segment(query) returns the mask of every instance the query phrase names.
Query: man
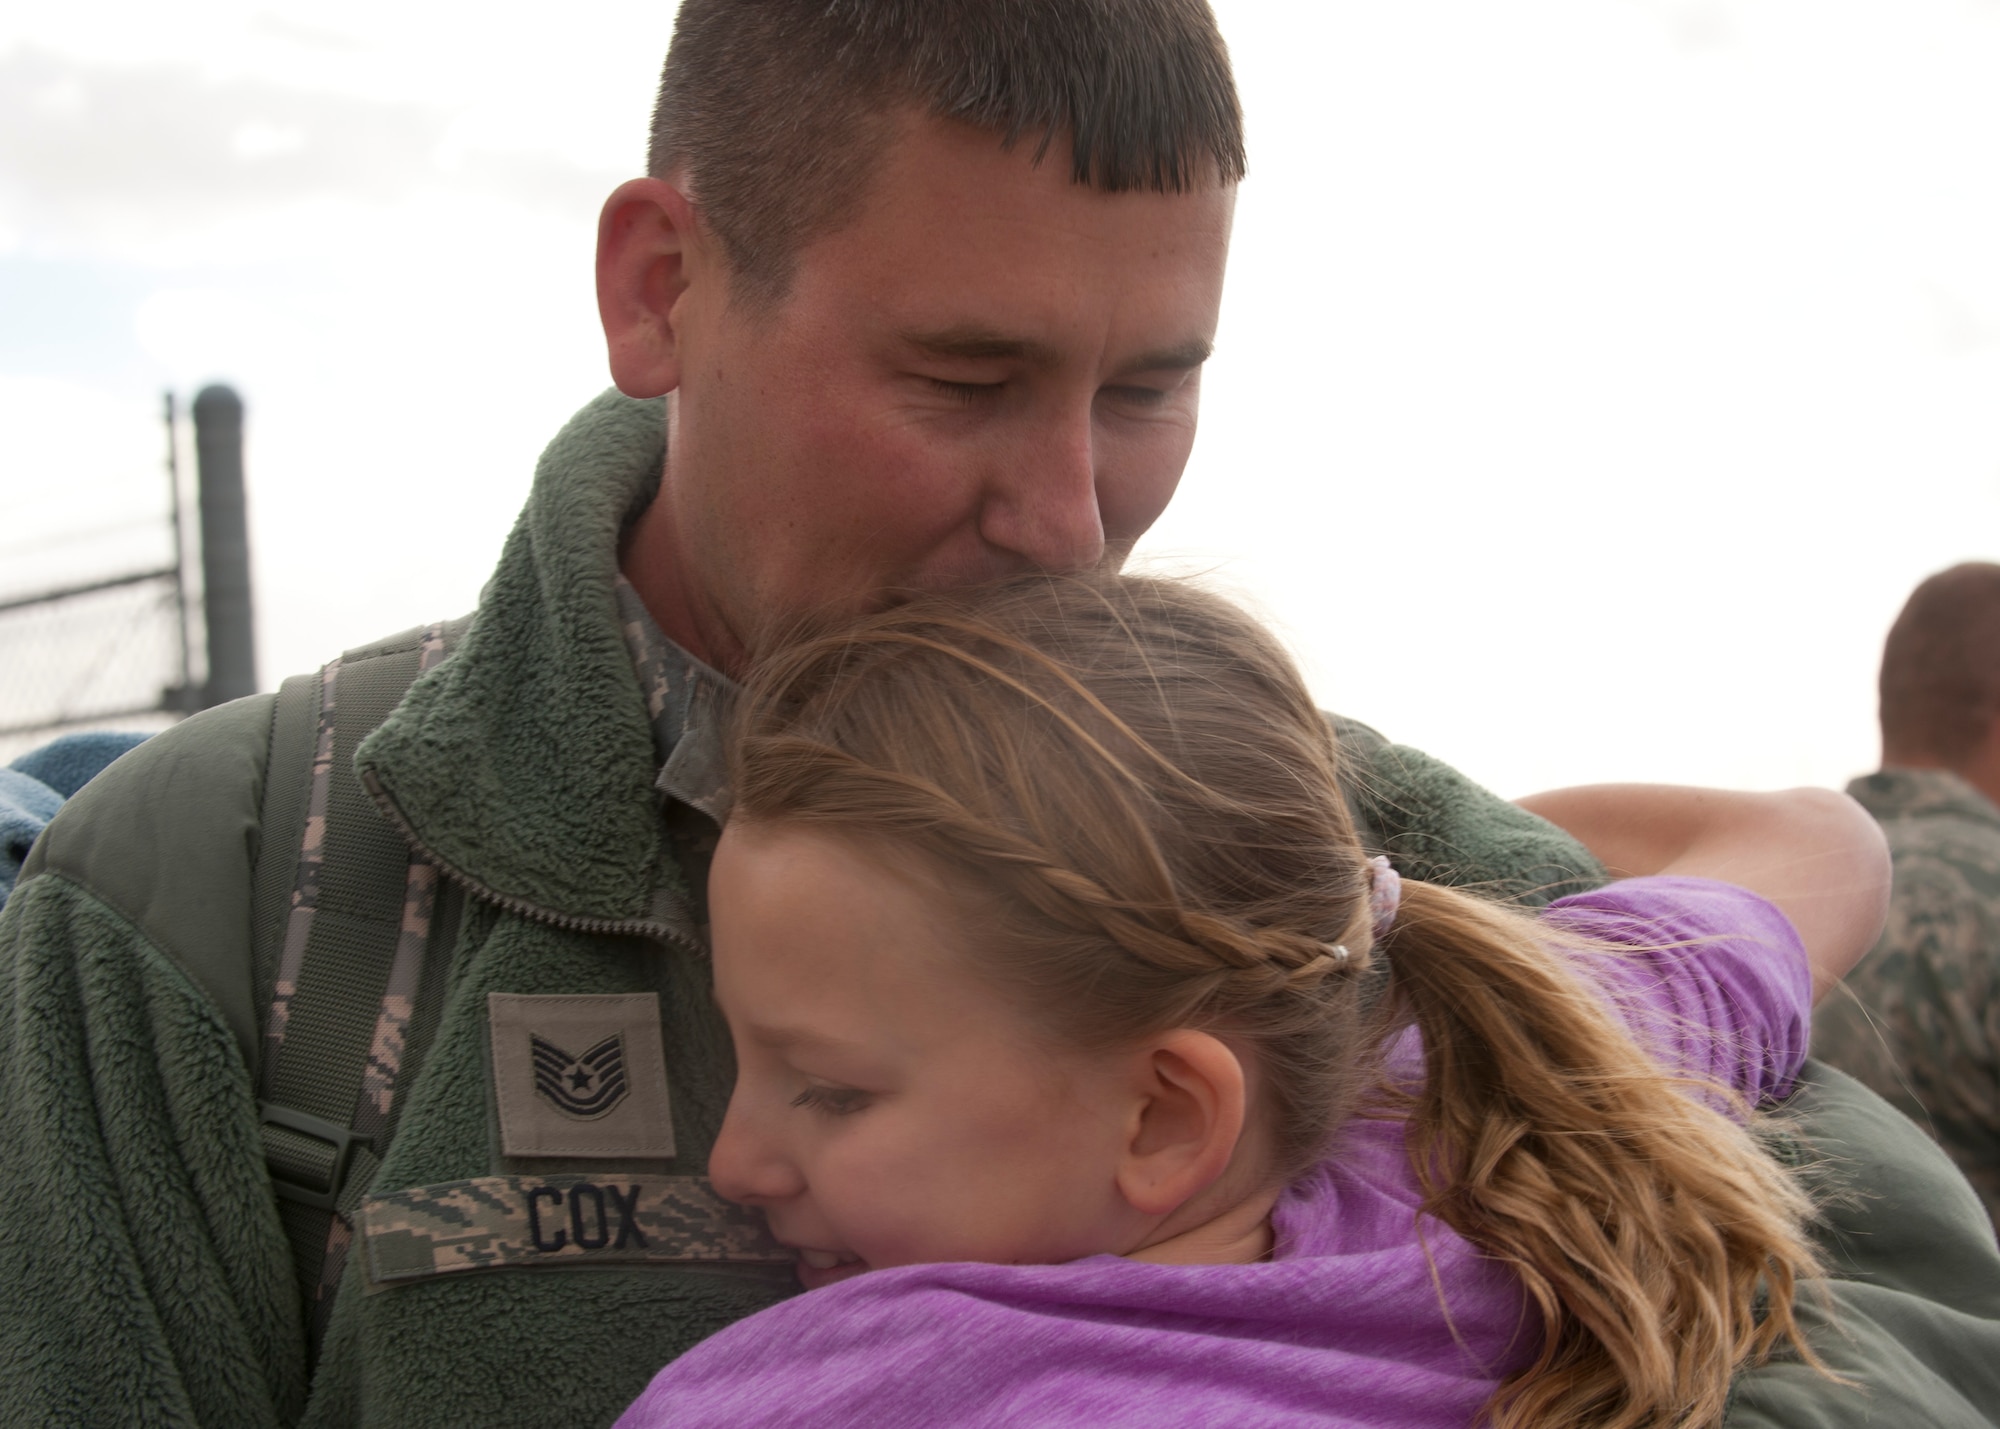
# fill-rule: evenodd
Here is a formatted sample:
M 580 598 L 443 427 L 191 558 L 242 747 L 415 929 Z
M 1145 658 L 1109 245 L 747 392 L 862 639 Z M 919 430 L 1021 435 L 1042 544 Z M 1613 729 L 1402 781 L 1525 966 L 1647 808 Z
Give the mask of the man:
M 1849 996 L 1830 998 L 1814 1019 L 1815 1053 L 1854 1075 L 1933 1133 L 1980 1193 L 1990 1214 L 2000 1221 L 2000 565 L 1968 562 L 1933 575 L 1915 589 L 1888 635 L 1879 680 L 1882 768 L 1851 783 L 1848 791 L 1880 821 L 1893 852 L 1894 886 L 1889 922 L 1873 954 L 1848 981 Z
M 474 621 L 351 652 L 309 681 L 198 717 L 151 741 L 67 806 L 35 848 L 0 925 L 9 1015 L 0 1019 L 0 1418 L 23 1423 L 604 1424 L 660 1364 L 718 1327 L 794 1291 L 790 1269 L 700 1181 L 732 1078 L 726 1036 L 708 1000 L 701 887 L 726 791 L 716 771 L 729 678 L 789 628 L 923 588 L 1119 559 L 1169 499 L 1192 441 L 1200 367 L 1214 330 L 1241 135 L 1224 48 L 1199 0 L 686 0 L 664 74 L 648 173 L 607 202 L 599 246 L 599 296 L 617 385 L 557 436 Z M 1421 756 L 1349 726 L 1357 805 L 1379 843 L 1419 876 L 1486 879 L 1529 895 L 1596 868 L 1576 844 Z M 417 517 L 384 536 L 421 548 L 449 532 Z

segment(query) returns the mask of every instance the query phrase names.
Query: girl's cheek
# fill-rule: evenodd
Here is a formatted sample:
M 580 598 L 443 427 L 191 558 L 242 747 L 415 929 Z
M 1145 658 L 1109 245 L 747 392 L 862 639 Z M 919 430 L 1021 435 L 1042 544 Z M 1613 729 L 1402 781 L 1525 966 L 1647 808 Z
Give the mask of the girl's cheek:
M 825 1191 L 827 1214 L 839 1218 L 853 1248 L 876 1266 L 922 1258 L 909 1254 L 911 1238 L 926 1224 L 948 1214 L 956 1198 L 936 1183 L 937 1168 L 933 1157 L 910 1156 L 884 1138 L 857 1137 L 824 1164 L 822 1181 L 815 1188 Z

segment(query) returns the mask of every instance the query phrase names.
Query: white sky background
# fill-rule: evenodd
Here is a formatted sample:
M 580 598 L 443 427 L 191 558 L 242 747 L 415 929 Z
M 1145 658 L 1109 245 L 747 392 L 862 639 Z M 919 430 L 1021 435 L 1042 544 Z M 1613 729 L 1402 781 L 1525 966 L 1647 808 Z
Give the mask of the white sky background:
M 1762 787 L 1839 781 L 1874 764 L 1873 675 L 1881 638 L 1910 585 L 1943 565 L 2000 551 L 2000 0 L 1399 0 L 1395 5 L 1218 0 L 1250 121 L 1251 158 L 1201 438 L 1181 494 L 1147 549 L 1219 571 L 1287 631 L 1326 702 L 1449 759 L 1503 792 L 1618 776 Z M 158 551 L 144 526 L 98 543 L 64 537 L 159 507 L 159 392 L 224 377 L 245 395 L 262 671 L 268 684 L 359 641 L 471 606 L 525 493 L 536 453 L 564 419 L 606 382 L 589 275 L 596 207 L 615 182 L 636 172 L 671 5 L 585 4 L 527 22 L 426 0 L 318 5 L 197 0 L 169 7 L 83 1 L 0 17 L 0 587 L 81 578 Z

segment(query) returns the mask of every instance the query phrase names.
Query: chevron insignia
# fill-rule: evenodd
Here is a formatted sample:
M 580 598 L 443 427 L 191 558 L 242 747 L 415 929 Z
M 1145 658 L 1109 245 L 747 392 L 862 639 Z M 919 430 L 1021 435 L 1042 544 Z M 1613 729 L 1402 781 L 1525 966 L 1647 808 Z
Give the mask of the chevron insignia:
M 626 1096 L 629 1091 L 622 1035 L 614 1034 L 576 1056 L 540 1036 L 530 1034 L 535 1092 L 565 1115 L 578 1120 L 596 1120 L 613 1110 Z

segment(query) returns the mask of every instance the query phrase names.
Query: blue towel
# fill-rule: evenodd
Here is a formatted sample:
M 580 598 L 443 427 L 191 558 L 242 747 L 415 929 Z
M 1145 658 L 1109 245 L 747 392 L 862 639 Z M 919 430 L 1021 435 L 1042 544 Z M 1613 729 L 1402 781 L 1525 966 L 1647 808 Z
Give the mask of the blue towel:
M 110 763 L 149 736 L 142 733 L 91 731 L 63 736 L 17 758 L 10 766 L 0 767 L 0 906 L 4 904 L 35 839 L 65 801 Z
M 64 799 L 71 797 L 88 781 L 112 762 L 149 737 L 146 733 L 103 731 L 86 731 L 62 736 L 16 758 L 9 767 L 52 788 Z

